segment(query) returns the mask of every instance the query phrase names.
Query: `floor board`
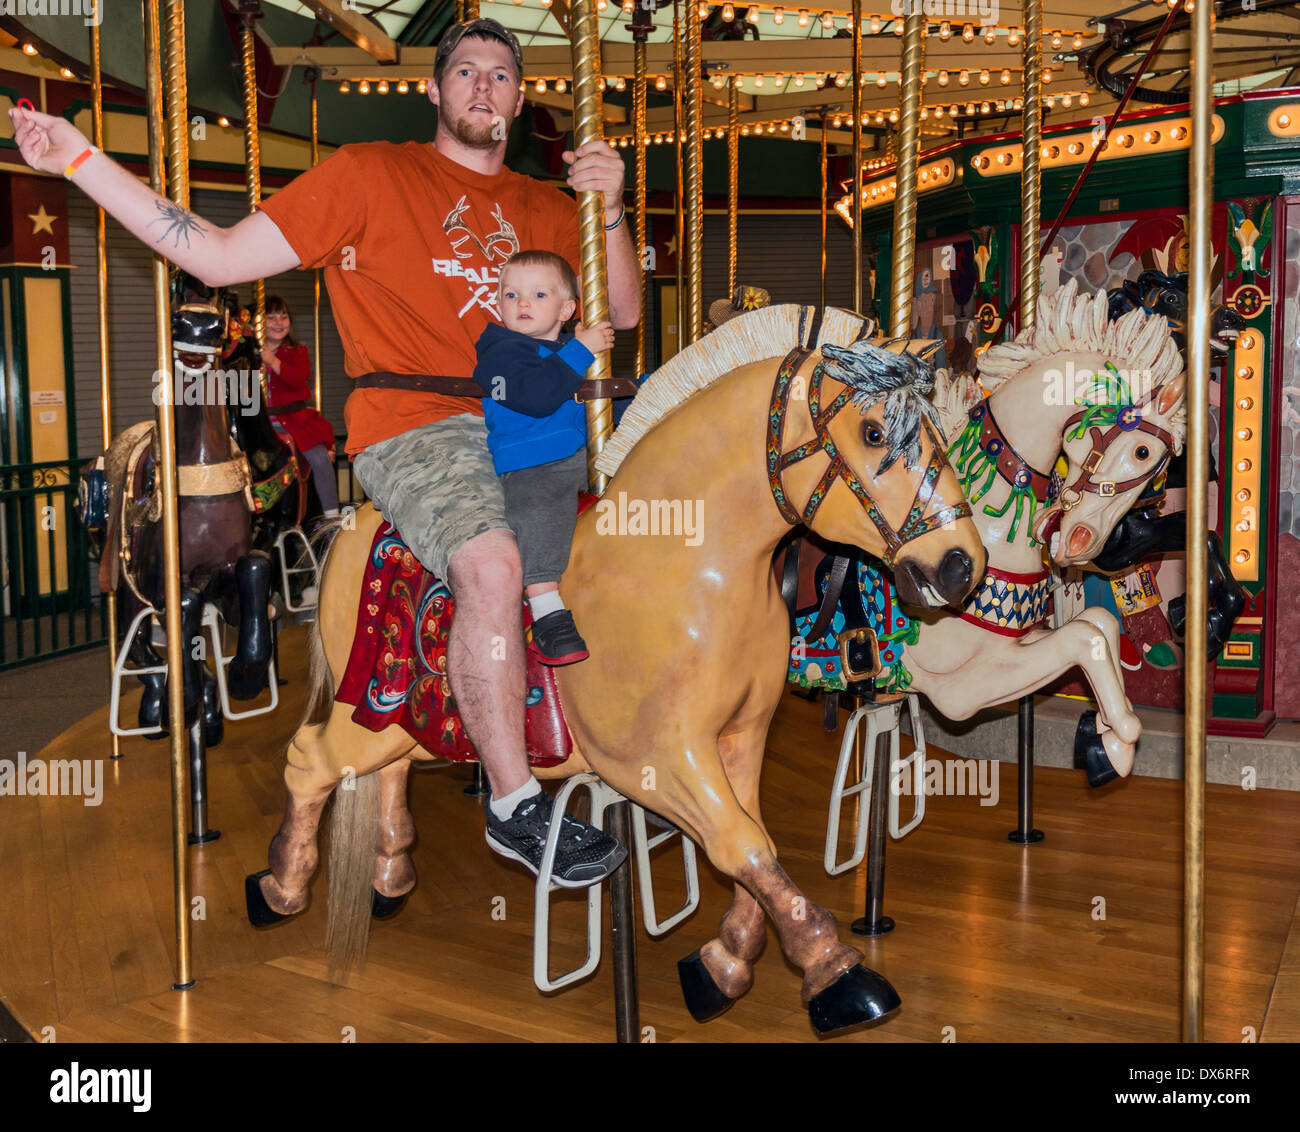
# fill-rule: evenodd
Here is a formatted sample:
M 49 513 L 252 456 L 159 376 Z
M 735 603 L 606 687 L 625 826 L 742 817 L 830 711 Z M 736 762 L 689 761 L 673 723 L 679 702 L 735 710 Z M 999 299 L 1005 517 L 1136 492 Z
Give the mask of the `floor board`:
M 109 763 L 104 709 L 61 734 L 41 757 L 105 758 L 103 805 L 57 797 L 0 799 L 0 1001 L 34 1034 L 52 1025 L 59 1041 L 510 1041 L 605 1041 L 613 1035 L 613 999 L 608 960 L 588 982 L 548 998 L 534 988 L 531 975 L 532 889 L 528 875 L 487 851 L 479 804 L 463 796 L 467 768 L 433 768 L 412 775 L 411 801 L 421 837 L 413 854 L 421 881 L 401 915 L 373 928 L 368 965 L 340 988 L 324 973 L 324 877 L 306 914 L 271 930 L 255 931 L 243 919 L 243 876 L 264 867 L 266 846 L 280 819 L 283 748 L 300 711 L 305 688 L 301 641 L 286 635 L 280 653 L 288 681 L 275 716 L 227 724 L 225 742 L 210 753 L 208 784 L 218 841 L 191 850 L 195 989 L 174 993 L 168 745 L 124 739 L 122 760 Z M 960 1041 L 1175 1041 L 1179 1030 L 1182 851 L 1182 784 L 1143 776 L 1090 792 L 1081 773 L 1043 768 L 1036 773 L 1036 824 L 1048 838 L 1026 849 L 1005 840 L 1016 820 L 1015 767 L 1000 764 L 996 806 L 971 796 L 931 796 L 921 828 L 887 848 L 886 910 L 899 924 L 892 936 L 855 943 L 900 992 L 904 1008 L 888 1023 L 844 1041 L 939 1041 L 950 1031 Z M 1206 794 L 1206 1038 L 1300 1041 L 1300 794 L 1210 785 Z M 680 1001 L 675 962 L 714 934 L 731 888 L 701 860 L 701 911 L 665 940 L 638 935 L 640 1020 L 657 1041 L 813 1041 L 795 974 L 770 938 L 751 992 L 727 1014 L 704 1027 L 692 1022 Z M 787 695 L 772 726 L 763 786 L 763 816 L 794 881 L 839 918 L 845 938 L 864 901 L 862 874 L 826 877 L 821 862 L 828 790 L 839 738 L 821 731 L 821 708 Z M 583 954 L 581 897 L 566 895 L 553 914 L 554 968 Z M 663 909 L 671 909 L 681 889 L 674 850 L 656 890 Z M 492 915 L 497 897 L 504 898 L 505 919 Z

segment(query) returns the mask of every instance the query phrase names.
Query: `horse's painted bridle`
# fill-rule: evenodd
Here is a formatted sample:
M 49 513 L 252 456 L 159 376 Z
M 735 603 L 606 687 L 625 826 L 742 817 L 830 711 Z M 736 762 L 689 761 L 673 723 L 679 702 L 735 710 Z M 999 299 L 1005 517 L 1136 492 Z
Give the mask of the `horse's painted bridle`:
M 769 407 L 767 450 L 767 466 L 770 490 L 783 517 L 793 526 L 803 523 L 809 527 L 836 479 L 843 480 L 859 501 L 887 545 L 883 561 L 892 566 L 901 548 L 908 542 L 960 518 L 971 516 L 971 509 L 964 500 L 929 517 L 924 516 L 944 466 L 943 447 L 928 420 L 922 415 L 922 423 L 932 442 L 932 453 L 904 523 L 896 529 L 886 520 L 869 491 L 836 446 L 828 431 L 831 420 L 851 401 L 855 391 L 847 385 L 826 407 L 821 406 L 821 383 L 825 372 L 820 360 L 809 377 L 807 402 L 814 430 L 813 439 L 786 453 L 781 452 L 793 378 L 814 351 L 799 346 L 789 352 L 777 372 Z M 822 451 L 830 460 L 801 512 L 792 506 L 785 493 L 781 477 L 788 467 Z
M 1065 435 L 1078 426 L 1080 433 L 1086 429 L 1090 435 L 1091 449 L 1080 465 L 1080 474 L 1060 492 L 1062 510 L 1068 512 L 1081 501 L 1083 493 L 1088 492 L 1104 497 L 1119 495 L 1159 475 L 1170 459 L 1175 449 L 1174 435 L 1162 427 L 1144 419 L 1142 411 L 1157 396 L 1159 389 L 1155 388 L 1133 403 L 1114 407 L 1114 423 L 1104 433 L 1099 425 L 1087 423 L 1091 409 L 1085 409 L 1073 415 L 1065 424 Z M 1154 469 L 1122 481 L 1099 479 L 1096 475 L 1108 447 L 1117 438 L 1126 432 L 1143 432 L 1165 442 L 1166 454 Z M 1106 368 L 1118 373 L 1112 363 L 1106 362 Z

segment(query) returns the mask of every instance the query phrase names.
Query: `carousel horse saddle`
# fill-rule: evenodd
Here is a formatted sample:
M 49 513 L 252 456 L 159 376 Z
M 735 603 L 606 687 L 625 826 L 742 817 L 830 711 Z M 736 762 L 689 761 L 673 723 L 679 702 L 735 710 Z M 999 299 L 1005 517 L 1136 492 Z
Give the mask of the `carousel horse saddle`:
M 82 519 L 89 529 L 105 529 L 105 551 L 99 563 L 99 584 L 102 592 L 112 592 L 118 585 L 124 550 L 128 552 L 133 530 L 141 523 L 156 523 L 161 518 L 162 500 L 156 484 L 153 422 L 145 421 L 131 426 L 115 437 L 106 452 L 82 473 L 79 496 L 83 500 Z
M 806 539 L 793 543 L 780 567 L 787 580 L 783 586 L 792 615 L 792 641 L 787 681 L 801 688 L 829 693 L 845 692 L 869 700 L 887 700 L 903 695 L 911 681 L 903 660 L 904 645 L 915 642 L 918 626 L 901 608 L 891 577 L 883 564 L 856 548 L 828 548 L 825 544 Z
M 478 756 L 466 733 L 450 687 L 447 650 L 456 601 L 444 582 L 422 567 L 393 526 L 381 523 L 373 540 L 363 581 L 353 643 L 336 699 L 353 707 L 352 720 L 375 733 L 396 723 L 431 754 L 455 762 L 476 761 Z M 537 650 L 529 646 L 526 661 L 525 742 L 531 766 L 552 766 L 564 761 L 573 749 L 560 702 L 554 668 L 541 664 Z M 532 623 L 528 607 L 524 602 L 525 625 Z M 586 496 L 580 510 L 595 500 Z

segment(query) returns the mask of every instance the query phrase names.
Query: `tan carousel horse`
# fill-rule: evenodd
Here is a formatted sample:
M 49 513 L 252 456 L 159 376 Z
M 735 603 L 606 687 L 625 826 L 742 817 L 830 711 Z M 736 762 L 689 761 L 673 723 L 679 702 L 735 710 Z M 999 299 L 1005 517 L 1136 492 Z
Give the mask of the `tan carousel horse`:
M 605 500 L 694 500 L 702 535 L 698 540 L 603 533 L 594 508 L 580 517 L 561 591 L 589 642 L 590 661 L 555 671 L 575 752 L 542 778 L 593 772 L 625 797 L 669 819 L 706 849 L 712 863 L 735 881 L 735 897 L 716 937 L 682 964 L 683 990 L 697 1019 L 717 1014 L 748 988 L 770 916 L 786 957 L 803 972 L 802 1000 L 822 1033 L 881 1017 L 899 1005 L 894 989 L 839 940 L 834 917 L 805 899 L 781 867 L 759 812 L 759 779 L 769 723 L 782 693 L 789 642 L 788 615 L 773 577 L 771 556 L 795 516 L 829 539 L 862 547 L 893 565 L 903 597 L 926 609 L 961 603 L 984 572 L 984 549 L 929 418 L 931 373 L 914 355 L 855 341 L 870 325 L 842 314 L 823 322 L 817 351 L 793 350 L 807 342 L 810 309 L 780 305 L 737 318 L 673 359 L 647 381 L 600 458 L 611 478 Z M 286 816 L 270 848 L 270 869 L 248 879 L 249 918 L 260 924 L 305 909 L 317 860 L 317 830 L 323 806 L 350 770 L 358 776 L 355 789 L 337 791 L 332 822 L 331 937 L 345 965 L 364 944 L 372 898 L 400 898 L 416 884 L 408 849 L 415 835 L 405 796 L 410 760 L 431 757 L 397 726 L 375 734 L 352 721 L 350 707 L 331 699 L 348 661 L 365 562 L 381 517 L 367 506 L 333 544 L 323 575 L 313 691 L 329 714 L 301 726 L 288 748 Z

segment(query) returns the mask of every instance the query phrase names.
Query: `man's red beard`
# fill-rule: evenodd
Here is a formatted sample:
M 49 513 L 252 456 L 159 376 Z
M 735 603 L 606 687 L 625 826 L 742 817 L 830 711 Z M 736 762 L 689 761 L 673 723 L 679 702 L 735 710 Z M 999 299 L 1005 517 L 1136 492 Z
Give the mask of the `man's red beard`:
M 501 139 L 493 136 L 494 125 L 501 119 L 494 117 L 490 122 L 480 123 L 466 115 L 448 122 L 449 132 L 462 144 L 470 148 L 477 148 L 489 149 L 494 148 Z

